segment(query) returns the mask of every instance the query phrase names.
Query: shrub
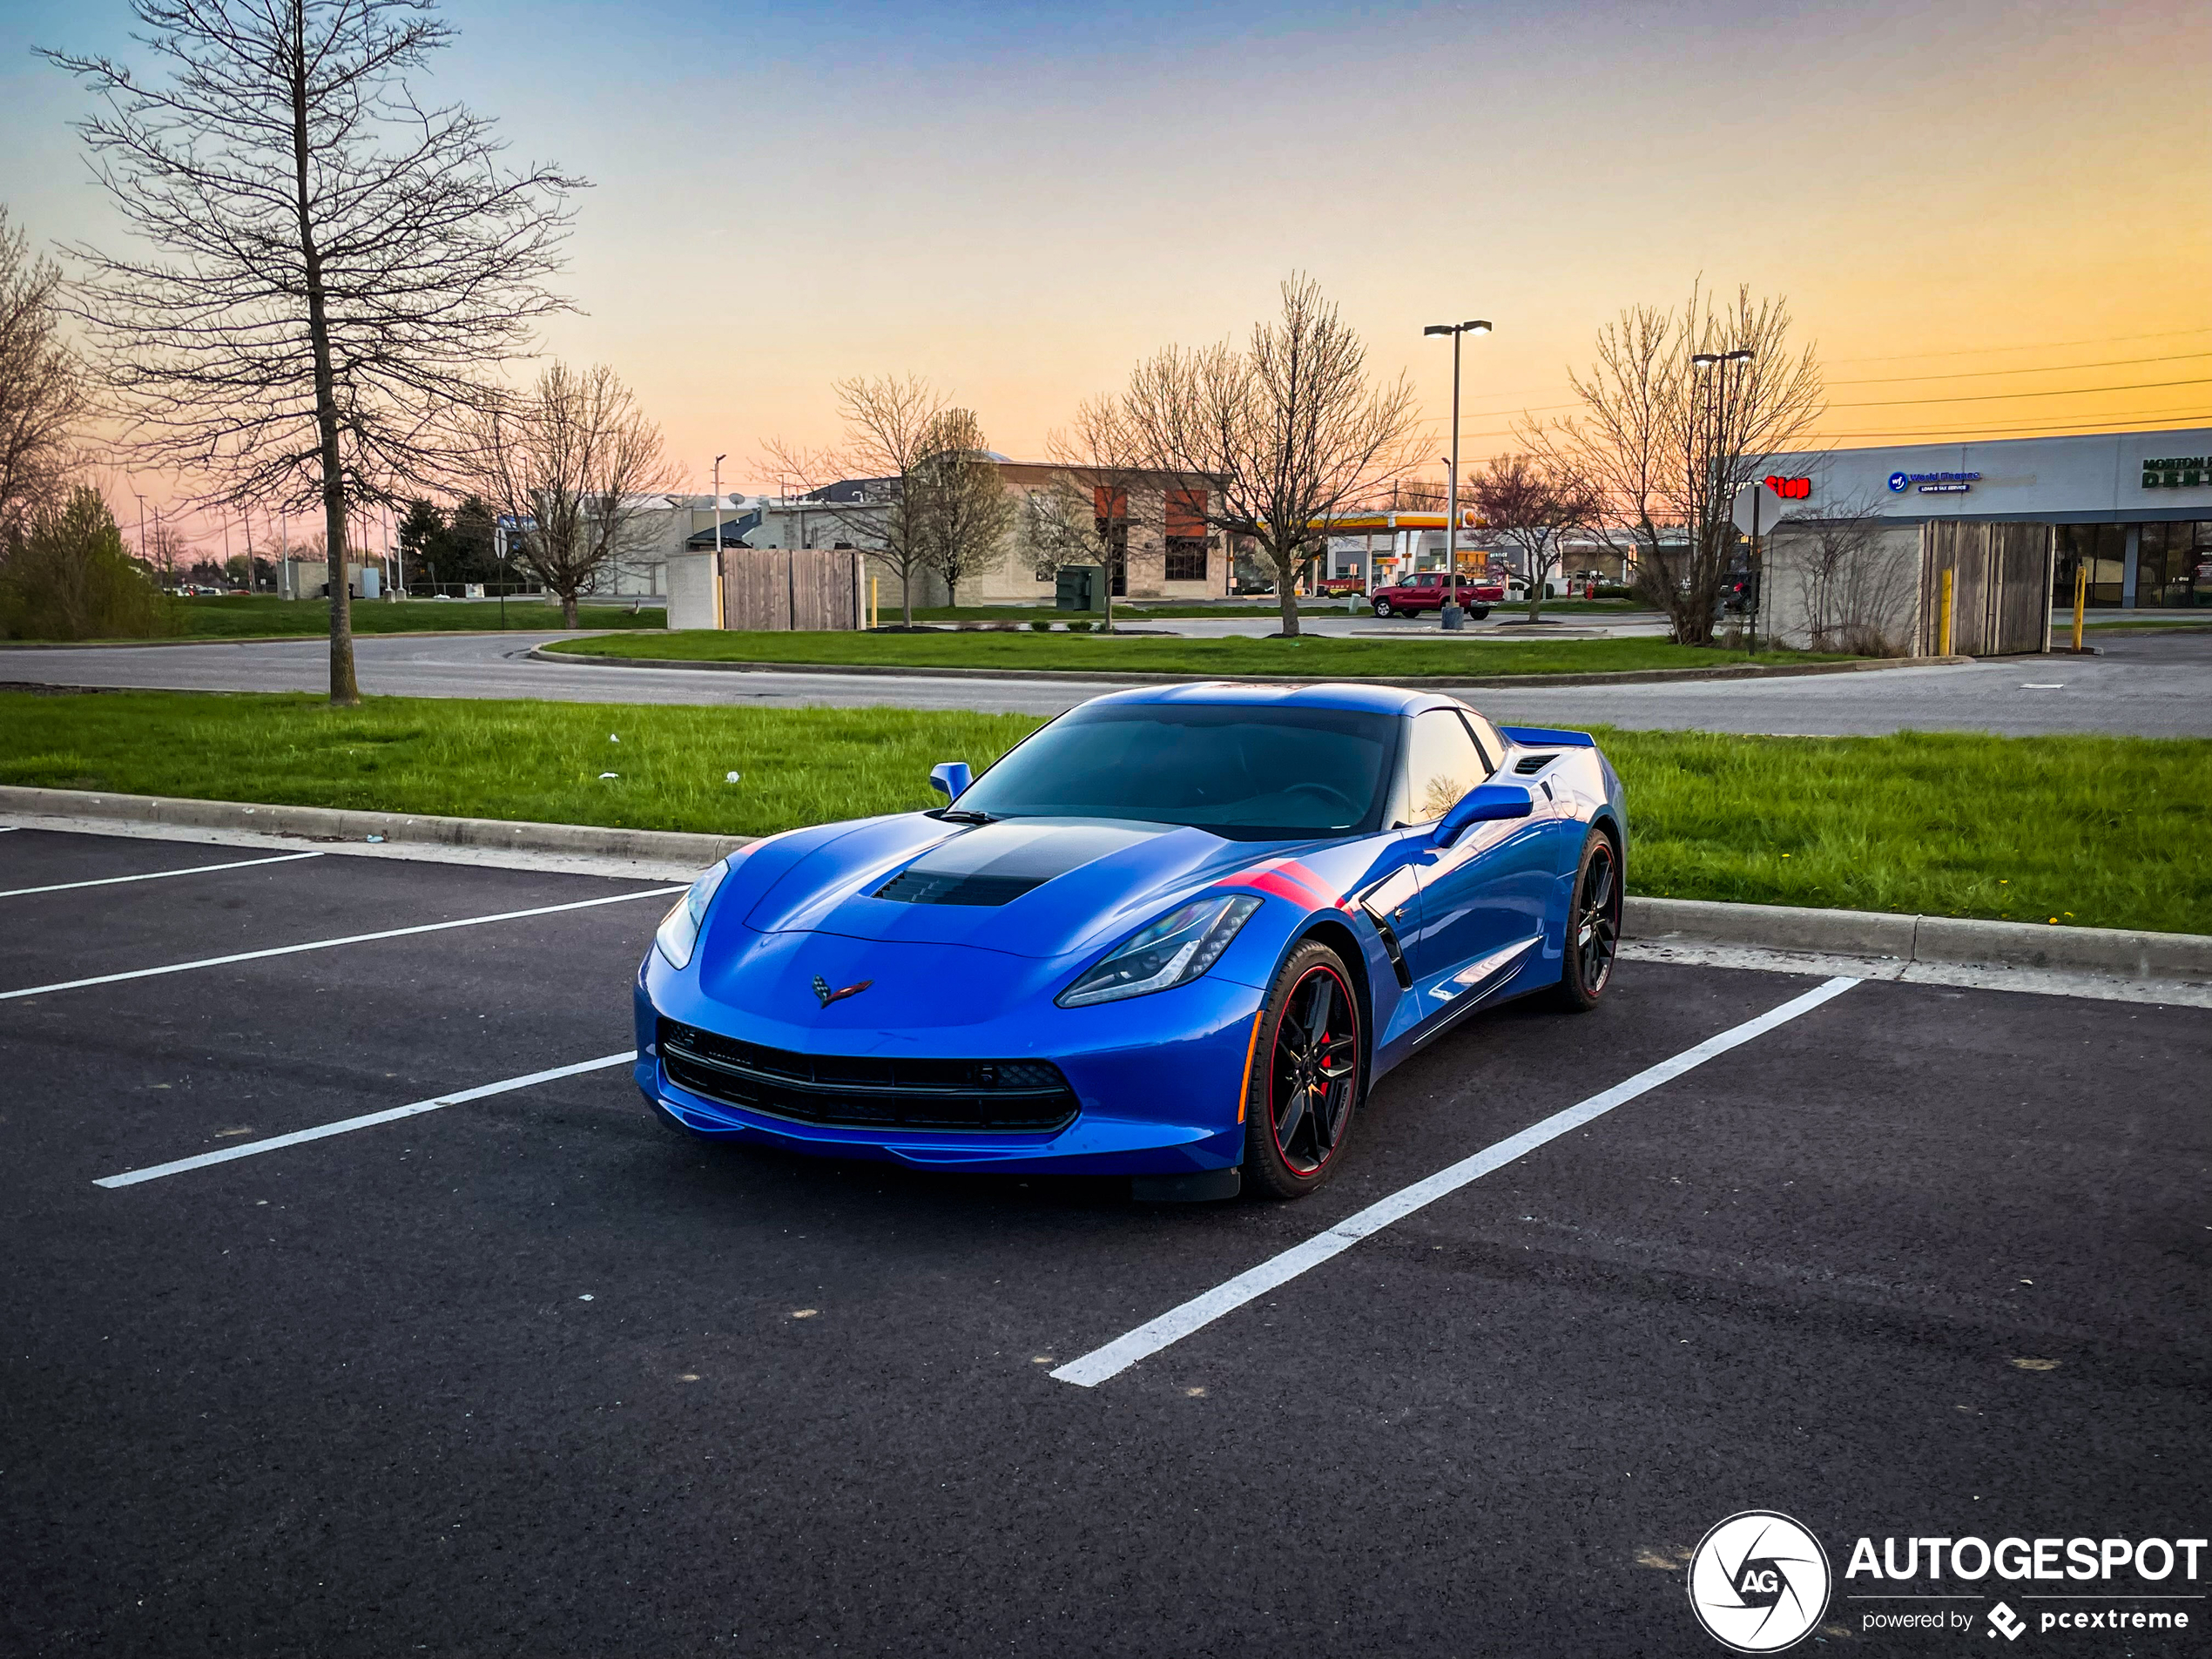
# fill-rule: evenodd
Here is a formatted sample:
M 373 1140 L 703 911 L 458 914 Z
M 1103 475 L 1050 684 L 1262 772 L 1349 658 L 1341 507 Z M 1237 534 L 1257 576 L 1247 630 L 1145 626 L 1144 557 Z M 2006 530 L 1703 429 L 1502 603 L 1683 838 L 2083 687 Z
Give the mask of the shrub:
M 1071 620 L 1066 625 L 1070 632 L 1086 633 L 1091 631 L 1093 624 L 1089 620 Z
M 0 637 L 71 640 L 98 637 L 153 637 L 178 631 L 174 605 L 126 551 L 119 530 L 98 490 L 79 485 L 63 504 L 37 509 L 0 550 Z
M 1041 632 L 1049 632 L 1053 625 L 1049 620 L 1033 620 L 1028 625 L 1031 631 Z

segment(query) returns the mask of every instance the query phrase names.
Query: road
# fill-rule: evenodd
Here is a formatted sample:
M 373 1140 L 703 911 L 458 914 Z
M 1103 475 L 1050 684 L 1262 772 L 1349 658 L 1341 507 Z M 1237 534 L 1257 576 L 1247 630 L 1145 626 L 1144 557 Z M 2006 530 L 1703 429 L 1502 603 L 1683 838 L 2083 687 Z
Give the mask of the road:
M 2101 637 L 2098 657 L 2013 658 L 1973 664 L 1749 682 L 1656 682 L 1632 685 L 1470 690 L 1467 699 L 1506 722 L 1814 735 L 1865 735 L 1909 729 L 1983 731 L 2005 735 L 2079 732 L 2161 737 L 2212 737 L 2212 634 L 2134 634 Z M 359 639 L 356 655 L 361 687 L 370 693 L 431 697 L 539 698 L 573 701 L 964 709 L 1052 714 L 1112 687 L 1114 681 L 987 680 L 927 676 L 727 671 L 572 666 L 529 659 L 528 650 L 558 635 L 514 633 Z M 0 682 L 227 691 L 319 691 L 326 685 L 327 647 L 311 639 L 60 651 L 0 649 Z
M 1139 1209 L 1108 1181 L 965 1178 L 684 1143 L 651 1122 L 627 1076 L 629 981 L 666 898 L 632 881 L 327 856 L 128 881 L 260 853 L 24 828 L 0 836 L 0 991 L 206 964 L 0 1001 L 9 1155 L 0 1169 L 0 1652 L 195 1655 L 974 1654 L 1715 1655 L 1684 1595 L 1683 1561 L 1707 1527 L 1749 1507 L 1783 1509 L 1824 1541 L 1837 1582 L 1821 1638 L 1864 1652 L 1932 1653 L 1926 1639 L 1863 1635 L 1866 1592 L 1927 1589 L 1843 1577 L 1856 1536 L 2202 1536 L 2212 1344 L 2204 1193 L 2212 1011 L 1865 982 L 1467 1184 L 1093 1388 L 1054 1379 L 1053 1370 L 1419 1180 L 1818 985 L 1791 974 L 1630 962 L 1592 1015 L 1518 1005 L 1474 1020 L 1379 1086 L 1339 1178 L 1308 1202 Z M 601 1068 L 287 1145 L 279 1137 L 591 1060 Z M 95 1181 L 226 1150 L 240 1156 L 118 1187 Z M 1973 1620 L 2027 1588 L 1953 1583 Z M 2195 1631 L 2129 1640 L 2137 1655 L 2201 1651 Z

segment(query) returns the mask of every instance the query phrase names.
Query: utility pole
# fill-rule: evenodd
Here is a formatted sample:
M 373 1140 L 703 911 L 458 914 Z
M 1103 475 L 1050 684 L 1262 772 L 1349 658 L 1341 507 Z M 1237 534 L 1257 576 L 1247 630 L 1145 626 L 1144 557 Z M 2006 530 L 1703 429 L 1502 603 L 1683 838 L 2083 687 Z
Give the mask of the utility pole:
M 712 555 L 711 590 L 713 610 L 713 625 L 718 629 L 725 624 L 721 576 L 723 558 L 722 501 L 719 469 L 727 452 L 715 456 L 712 465 L 714 540 Z
M 1440 626 L 1446 631 L 1458 631 L 1464 627 L 1464 613 L 1457 599 L 1457 530 L 1459 523 L 1458 489 L 1460 469 L 1460 337 L 1467 333 L 1489 334 L 1493 324 L 1483 319 L 1451 325 L 1426 326 L 1423 334 L 1430 336 L 1449 334 L 1453 340 L 1451 448 L 1447 496 L 1447 592 L 1445 604 L 1440 609 Z

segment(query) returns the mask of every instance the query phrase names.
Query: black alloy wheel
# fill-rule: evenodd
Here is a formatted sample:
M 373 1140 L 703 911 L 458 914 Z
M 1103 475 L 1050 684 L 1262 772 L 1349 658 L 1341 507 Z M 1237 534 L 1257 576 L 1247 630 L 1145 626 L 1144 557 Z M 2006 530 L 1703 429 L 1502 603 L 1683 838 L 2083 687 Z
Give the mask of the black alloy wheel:
M 1612 839 L 1603 829 L 1593 828 L 1586 840 L 1572 896 L 1565 946 L 1561 998 L 1569 1008 L 1579 1011 L 1595 1008 L 1607 988 L 1618 954 L 1624 884 L 1619 853 Z
M 1361 1015 L 1350 974 L 1336 953 L 1316 942 L 1296 950 L 1279 974 L 1258 1037 L 1246 1105 L 1247 1174 L 1260 1190 L 1279 1198 L 1302 1196 L 1321 1184 L 1336 1164 L 1364 1091 Z

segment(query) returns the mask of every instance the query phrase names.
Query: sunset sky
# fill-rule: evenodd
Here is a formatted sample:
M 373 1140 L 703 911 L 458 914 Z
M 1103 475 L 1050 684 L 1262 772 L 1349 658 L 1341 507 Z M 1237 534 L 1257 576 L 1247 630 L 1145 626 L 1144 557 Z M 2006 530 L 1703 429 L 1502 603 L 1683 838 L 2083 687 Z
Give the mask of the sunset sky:
M 768 435 L 819 444 L 835 437 L 828 382 L 846 374 L 915 371 L 977 410 L 999 449 L 1030 456 L 1081 397 L 1119 385 L 1140 355 L 1245 329 L 1293 268 L 1312 271 L 1366 337 L 1379 372 L 1412 371 L 1440 445 L 1449 405 L 1449 344 L 1421 340 L 1422 323 L 1487 315 L 1497 333 L 1468 346 L 1465 447 L 1477 456 L 1498 447 L 1511 412 L 1557 406 L 1598 325 L 1629 302 L 1676 300 L 1694 277 L 1787 295 L 1831 375 L 1830 436 L 1843 442 L 2212 422 L 2212 7 L 2182 0 L 2125 4 L 1958 0 L 1941 4 L 1262 5 L 517 3 L 458 0 L 446 12 L 462 32 L 428 91 L 496 117 L 516 150 L 588 174 L 568 283 L 582 311 L 548 331 L 550 351 L 610 363 L 634 385 L 701 489 L 713 453 L 731 452 L 724 487 L 765 482 L 751 462 Z M 30 46 L 132 51 L 116 0 L 12 0 L 0 23 L 0 190 L 34 238 L 111 241 L 120 233 L 67 128 L 84 96 Z

